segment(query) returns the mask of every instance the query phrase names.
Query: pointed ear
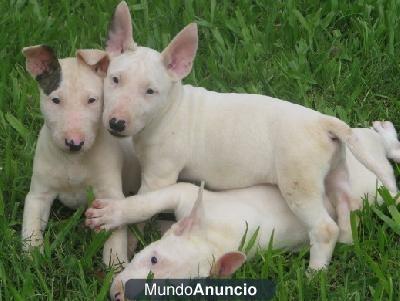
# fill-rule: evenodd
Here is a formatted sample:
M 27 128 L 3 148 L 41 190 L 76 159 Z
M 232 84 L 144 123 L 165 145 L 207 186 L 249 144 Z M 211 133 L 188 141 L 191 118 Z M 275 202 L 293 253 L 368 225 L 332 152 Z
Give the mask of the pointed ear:
M 205 217 L 202 198 L 202 194 L 204 189 L 204 182 L 202 182 L 199 190 L 198 197 L 189 215 L 185 217 L 175 224 L 174 224 L 172 228 L 175 235 L 179 236 L 190 233 L 193 231 L 202 229 L 203 223 Z
M 26 59 L 26 69 L 38 82 L 40 86 L 44 93 L 49 94 L 54 90 L 58 88 L 61 80 L 61 67 L 54 50 L 50 47 L 45 45 L 37 45 L 23 48 L 22 52 Z
M 165 67 L 170 75 L 174 80 L 180 80 L 187 76 L 190 73 L 197 50 L 198 46 L 198 32 L 196 23 L 191 23 L 184 28 L 181 32 L 179 32 L 162 53 L 162 57 L 163 63 Z
M 76 51 L 76 56 L 78 60 L 78 61 L 89 66 L 92 70 L 101 76 L 104 77 L 106 76 L 108 67 L 110 61 L 107 52 L 101 50 L 93 49 L 80 49 Z
M 226 277 L 230 276 L 238 269 L 239 269 L 246 260 L 246 256 L 244 253 L 237 251 L 233 251 L 235 252 L 229 252 L 222 255 L 214 264 L 211 269 L 210 274 L 211 276 L 216 277 Z
M 133 50 L 136 48 L 136 44 L 134 42 L 132 34 L 132 28 L 131 17 L 127 3 L 125 1 L 121 1 L 117 6 L 109 26 L 108 36 L 106 46 L 106 51 L 112 56 L 119 55 L 123 53 L 127 50 Z

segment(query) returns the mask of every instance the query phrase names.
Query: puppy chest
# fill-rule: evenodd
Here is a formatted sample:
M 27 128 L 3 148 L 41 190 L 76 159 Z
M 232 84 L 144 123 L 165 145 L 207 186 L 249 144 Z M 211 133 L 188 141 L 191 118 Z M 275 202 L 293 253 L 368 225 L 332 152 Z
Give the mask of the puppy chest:
M 87 184 L 89 177 L 89 171 L 84 166 L 77 164 L 73 166 L 71 166 L 67 169 L 66 176 L 66 180 L 69 186 L 73 187 L 77 187 L 84 186 Z
M 69 164 L 63 164 L 57 168 L 54 169 L 50 176 L 51 177 L 50 181 L 53 181 L 55 185 L 58 189 L 56 190 L 63 191 L 74 191 L 84 189 L 89 183 L 89 171 L 84 165 L 77 163 Z

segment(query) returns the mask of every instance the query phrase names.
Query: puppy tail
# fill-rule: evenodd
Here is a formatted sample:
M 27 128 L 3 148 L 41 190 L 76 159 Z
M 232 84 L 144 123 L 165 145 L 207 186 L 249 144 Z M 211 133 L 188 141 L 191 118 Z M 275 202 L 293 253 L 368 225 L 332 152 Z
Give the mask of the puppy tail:
M 368 169 L 375 174 L 378 178 L 389 191 L 397 191 L 396 183 L 392 177 L 388 176 L 380 166 L 379 164 L 362 145 L 359 140 L 359 138 L 354 131 L 352 131 L 351 127 L 344 122 L 334 117 L 324 116 L 322 120 L 322 123 L 325 129 L 331 137 L 337 138 L 344 143 L 356 158 Z

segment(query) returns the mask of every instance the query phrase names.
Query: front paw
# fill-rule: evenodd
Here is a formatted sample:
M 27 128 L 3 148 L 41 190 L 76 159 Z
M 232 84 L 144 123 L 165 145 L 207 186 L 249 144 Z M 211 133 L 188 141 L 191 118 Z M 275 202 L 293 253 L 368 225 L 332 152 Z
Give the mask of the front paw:
M 123 214 L 122 210 L 119 205 L 120 200 L 114 200 L 98 199 L 93 202 L 91 207 L 87 209 L 85 213 L 86 219 L 85 224 L 90 228 L 97 231 L 104 230 L 111 230 L 116 228 L 124 224 L 123 218 Z
M 42 252 L 43 250 L 43 236 L 41 232 L 39 232 L 34 234 L 28 235 L 23 235 L 23 238 L 22 247 L 25 252 L 29 252 L 36 248 L 39 248 L 39 251 Z

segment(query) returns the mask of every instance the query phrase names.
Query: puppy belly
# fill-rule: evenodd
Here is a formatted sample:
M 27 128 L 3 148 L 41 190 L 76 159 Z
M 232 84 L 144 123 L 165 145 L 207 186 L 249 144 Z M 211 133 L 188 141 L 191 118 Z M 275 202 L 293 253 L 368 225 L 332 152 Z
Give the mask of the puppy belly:
M 62 192 L 58 194 L 58 199 L 66 206 L 73 209 L 76 209 L 83 205 L 83 206 L 87 206 L 87 202 L 86 191 L 84 190 L 77 190 L 79 191 L 67 192 Z
M 244 188 L 256 185 L 265 184 L 275 184 L 276 180 L 275 177 L 262 171 L 256 173 L 253 171 L 240 171 L 233 172 L 222 168 L 215 172 L 194 172 L 194 170 L 190 170 L 186 169 L 181 172 L 179 176 L 179 180 L 182 181 L 194 183 L 197 183 L 204 180 L 208 189 L 215 190 L 222 190 Z

